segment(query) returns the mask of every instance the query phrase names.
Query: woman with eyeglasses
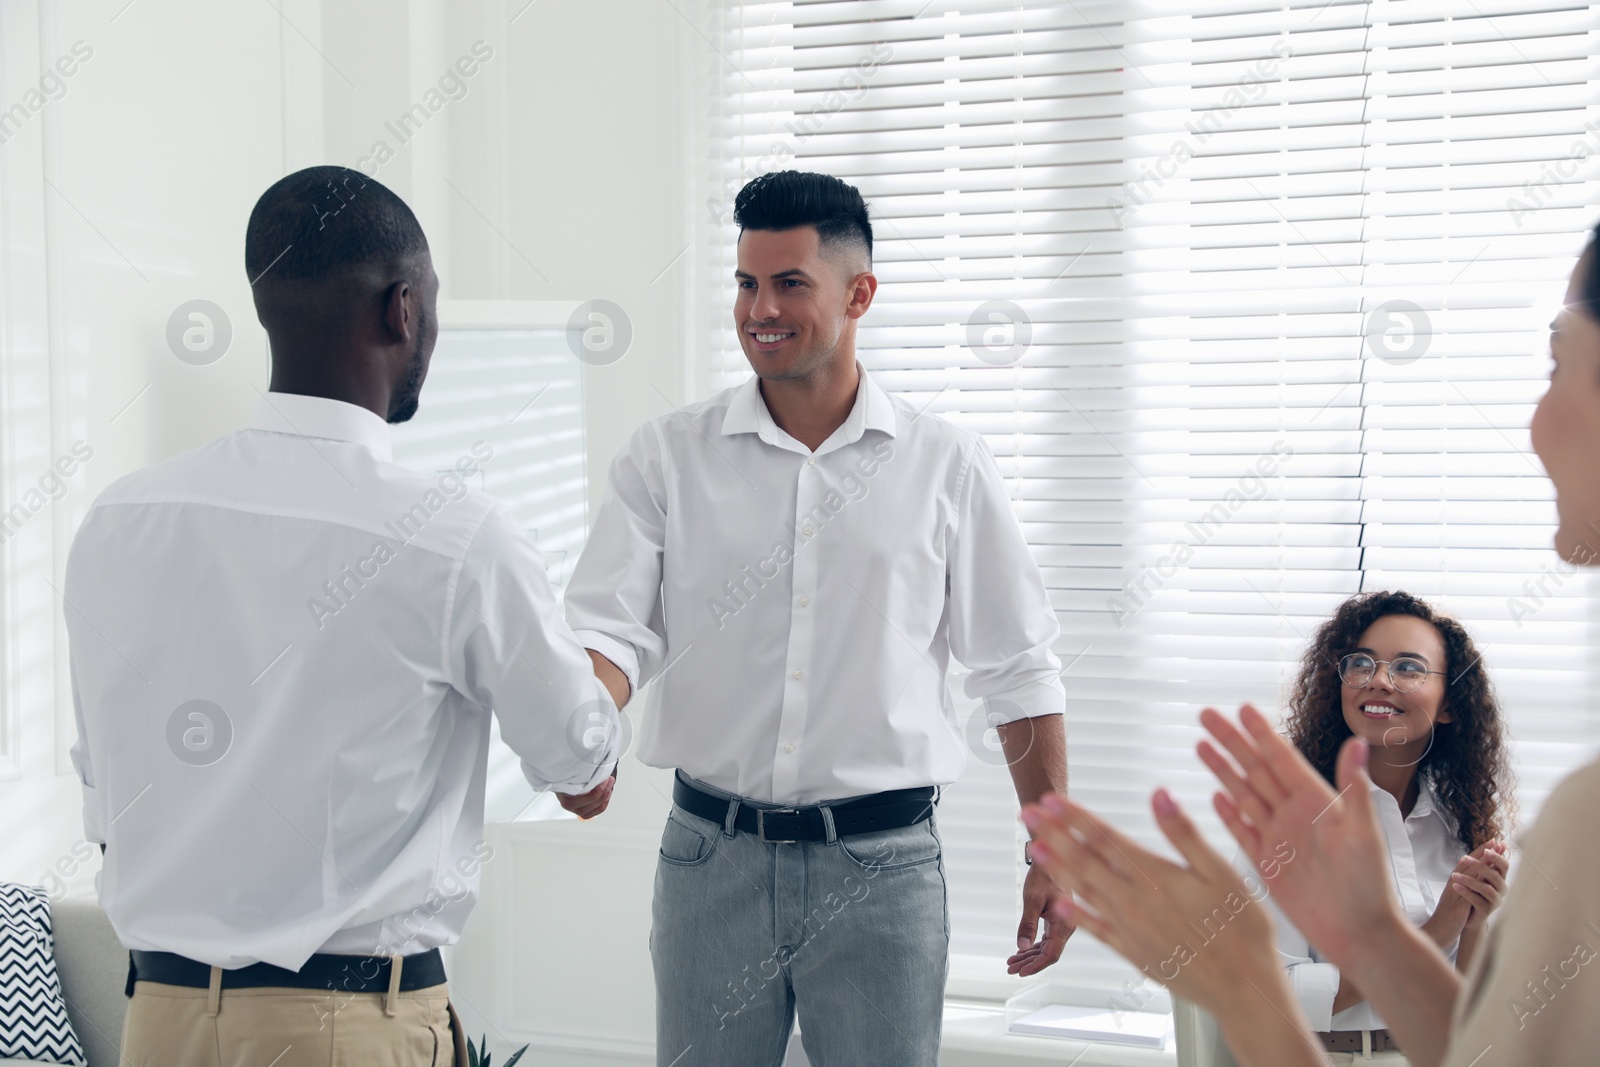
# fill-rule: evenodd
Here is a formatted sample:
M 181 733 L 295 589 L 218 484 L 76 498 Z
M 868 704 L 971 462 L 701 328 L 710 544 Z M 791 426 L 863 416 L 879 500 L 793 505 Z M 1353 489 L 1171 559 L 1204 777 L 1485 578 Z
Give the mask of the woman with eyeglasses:
M 1471 959 L 1485 920 L 1505 889 L 1509 869 L 1504 840 L 1513 790 L 1499 708 L 1480 654 L 1462 624 L 1406 592 L 1363 593 L 1344 602 L 1310 639 L 1288 702 L 1286 736 L 1324 778 L 1332 783 L 1339 750 L 1351 736 L 1363 738 L 1370 748 L 1370 794 L 1386 839 L 1391 878 L 1405 915 L 1464 972 Z M 1313 1030 L 1337 1063 L 1362 1055 L 1397 1061 L 1397 1044 L 1355 983 L 1328 962 L 1278 913 L 1278 947 L 1296 996 Z
M 1374 747 L 1362 736 L 1342 744 L 1332 785 L 1257 710 L 1246 705 L 1237 724 L 1211 708 L 1201 714 L 1210 738 L 1199 745 L 1200 756 L 1222 783 L 1214 805 L 1230 832 L 1266 878 L 1272 899 L 1346 976 L 1351 976 L 1396 1031 L 1408 1059 L 1419 1067 L 1594 1067 L 1600 1050 L 1600 759 L 1567 775 L 1547 798 L 1534 825 L 1519 837 L 1519 873 L 1464 978 L 1402 909 L 1390 878 L 1372 877 L 1388 860 L 1368 768 Z M 1232 1052 L 1245 1067 L 1316 1067 L 1327 1062 L 1275 954 L 1268 910 L 1252 906 L 1244 879 L 1207 842 L 1165 789 L 1151 798 L 1156 821 L 1185 861 L 1177 864 L 1155 854 L 1063 796 L 1049 794 L 1023 811 L 1035 858 L 1073 897 L 1057 903 L 1055 917 L 1078 925 L 1216 1016 Z M 1600 524 L 1600 235 L 1597 229 L 1574 272 L 1551 334 L 1552 379 L 1532 418 L 1532 442 L 1556 489 L 1559 524 L 1554 545 L 1562 558 L 1576 565 L 1600 566 L 1591 542 Z M 1194 923 L 1218 914 L 1220 933 L 1195 946 Z

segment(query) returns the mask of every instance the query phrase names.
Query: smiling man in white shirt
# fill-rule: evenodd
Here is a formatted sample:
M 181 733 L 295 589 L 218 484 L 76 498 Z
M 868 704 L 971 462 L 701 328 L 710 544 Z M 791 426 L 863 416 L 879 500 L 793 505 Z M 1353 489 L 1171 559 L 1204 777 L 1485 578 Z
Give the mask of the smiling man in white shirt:
M 948 947 L 946 888 L 933 812 L 937 787 L 958 779 L 967 755 L 945 676 L 952 656 L 972 670 L 965 687 L 998 727 L 1021 799 L 1065 788 L 1064 692 L 1052 646 L 1059 628 L 991 454 L 981 438 L 882 392 L 855 360 L 855 329 L 875 295 L 869 214 L 858 190 L 833 177 L 788 171 L 756 178 L 739 193 L 736 329 L 756 376 L 743 385 L 644 425 L 612 464 L 607 495 L 566 594 L 568 617 L 582 642 L 611 661 L 633 687 L 655 681 L 637 750 L 644 763 L 678 770 L 656 878 L 651 944 L 657 984 L 657 1063 L 736 1067 L 780 1062 L 796 1013 L 813 1067 L 924 1065 L 937 1060 Z M 1034 867 L 1027 877 L 1013 973 L 1034 974 L 1058 959 L 1070 928 L 1038 923 L 1059 891 Z
M 246 428 L 115 482 L 95 501 L 73 543 L 64 591 L 79 737 L 71 755 L 84 785 L 86 836 L 105 845 L 100 898 L 131 958 L 123 1062 L 135 1065 L 255 1064 L 294 1067 L 334 1063 L 445 1064 L 463 1055 L 438 949 L 457 940 L 475 900 L 484 850 L 483 809 L 491 713 L 533 785 L 603 801 L 617 749 L 615 708 L 585 652 L 558 613 L 541 557 L 507 509 L 463 480 L 486 456 L 478 447 L 442 476 L 419 475 L 391 461 L 388 426 L 414 414 L 436 336 L 437 283 L 423 232 L 408 207 L 382 184 L 342 167 L 315 167 L 281 178 L 259 200 L 247 225 L 245 261 L 272 355 L 272 384 Z M 593 715 L 610 724 L 596 750 Z

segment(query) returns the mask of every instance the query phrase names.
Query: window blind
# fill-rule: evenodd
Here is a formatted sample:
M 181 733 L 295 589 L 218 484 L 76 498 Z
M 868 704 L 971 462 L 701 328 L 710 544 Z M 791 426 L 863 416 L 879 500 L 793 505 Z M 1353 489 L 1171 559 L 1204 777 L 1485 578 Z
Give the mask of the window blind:
M 1310 634 L 1343 598 L 1362 590 L 1407 588 L 1462 618 L 1481 644 L 1514 735 L 1525 825 L 1554 781 L 1594 751 L 1591 583 L 1551 552 L 1554 503 L 1525 429 L 1548 370 L 1546 330 L 1592 218 L 1600 131 L 1596 5 L 1560 0 L 1083 0 L 1011 4 L 980 0 L 716 3 L 702 226 L 707 390 L 749 375 L 732 326 L 733 195 L 751 176 L 788 167 L 828 172 L 858 185 L 872 207 L 880 291 L 858 334 L 859 358 L 882 386 L 988 438 L 1061 619 L 1072 793 L 1146 843 L 1159 842 L 1146 803 L 1156 784 L 1171 786 L 1219 844 L 1232 845 L 1209 814 L 1210 777 L 1193 756 L 1198 708 L 1250 701 L 1276 712 Z M 1011 785 L 978 721 L 969 731 L 976 758 L 942 805 L 956 955 L 993 961 L 1012 951 L 1021 869 Z M 1081 933 L 1055 971 L 1062 981 L 1115 990 L 1132 972 Z
M 558 601 L 586 538 L 586 485 L 582 364 L 573 359 L 564 326 L 485 326 L 473 302 L 442 302 L 439 336 L 416 417 L 391 429 L 394 459 L 420 473 L 435 478 L 467 461 L 469 487 L 490 493 L 507 507 L 542 554 Z M 492 724 L 484 808 L 485 822 L 494 823 L 565 817 L 551 793 L 535 794 L 521 771 L 521 759 L 500 740 L 498 718 Z M 533 311 L 512 306 L 522 319 L 535 319 Z

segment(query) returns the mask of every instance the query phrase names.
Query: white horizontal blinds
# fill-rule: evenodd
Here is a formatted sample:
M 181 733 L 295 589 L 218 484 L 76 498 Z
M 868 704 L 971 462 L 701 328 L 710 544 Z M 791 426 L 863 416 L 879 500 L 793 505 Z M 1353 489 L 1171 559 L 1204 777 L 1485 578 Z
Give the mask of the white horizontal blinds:
M 1266 398 L 1228 416 L 1245 427 L 1276 419 L 1296 453 L 1284 466 L 1294 525 L 1277 543 L 1300 560 L 1235 569 L 1219 561 L 1212 586 L 1184 590 L 1184 610 L 1201 611 L 1212 592 L 1263 599 L 1253 586 L 1272 582 L 1266 597 L 1295 633 L 1308 633 L 1347 585 L 1339 570 L 1354 551 L 1362 589 L 1403 587 L 1434 599 L 1470 624 L 1492 664 L 1512 726 L 1530 815 L 1551 783 L 1591 749 L 1586 583 L 1571 579 L 1549 551 L 1553 514 L 1548 486 L 1528 448 L 1526 426 L 1547 366 L 1543 332 L 1590 219 L 1581 193 L 1594 168 L 1569 156 L 1592 154 L 1596 65 L 1589 55 L 1596 14 L 1587 4 L 1462 4 L 1410 1 L 1304 10 L 1249 26 L 1241 13 L 1196 21 L 1190 56 L 1234 61 L 1240 45 L 1288 24 L 1281 80 L 1206 139 L 1187 174 L 1159 188 L 1128 224 L 1154 247 L 1197 257 L 1183 273 L 1149 272 L 1150 312 L 1190 305 L 1178 342 L 1207 371 L 1221 342 L 1229 376 Z M 1257 540 L 1242 511 L 1192 562 Z M 1188 226 L 1175 240 L 1161 240 L 1176 222 Z M 1394 329 L 1390 343 L 1363 335 Z M 1241 382 L 1241 362 L 1256 371 Z
M 858 185 L 874 206 L 880 291 L 858 343 L 878 382 L 989 438 L 1062 620 L 1074 793 L 1149 842 L 1148 792 L 1168 783 L 1205 817 L 1211 781 L 1191 755 L 1197 706 L 1248 699 L 1276 709 L 1308 635 L 1341 599 L 1359 590 L 1401 586 L 1439 601 L 1478 633 L 1517 734 L 1527 808 L 1592 745 L 1587 588 L 1548 551 L 1554 511 L 1524 429 L 1546 374 L 1544 329 L 1590 220 L 1597 95 L 1590 40 L 1600 21 L 1591 5 L 1527 0 L 1248 3 L 1241 0 L 1004 5 L 944 2 L 727 5 L 713 181 L 728 185 L 783 165 L 831 172 Z M 1013 808 L 1003 770 L 978 761 L 944 804 L 956 951 L 991 957 L 1011 944 L 1017 872 L 1004 813 Z M 733 232 L 723 224 L 716 327 L 726 382 L 747 373 L 728 324 Z M 1077 945 L 1067 977 L 1106 980 L 1118 973 L 1103 950 Z
M 395 461 L 431 477 L 459 467 L 464 459 L 475 472 L 465 481 L 501 500 L 539 548 L 559 598 L 587 534 L 582 364 L 573 358 L 563 328 L 459 328 L 447 320 L 442 325 L 417 415 L 392 429 Z M 551 801 L 539 803 L 521 772 L 519 757 L 499 740 L 497 723 L 488 762 L 484 817 L 490 822 L 508 822 L 531 817 L 560 817 Z
M 1423 307 L 1435 333 L 1423 359 L 1402 367 L 1369 359 L 1363 386 L 1363 556 L 1367 588 L 1403 586 L 1441 602 L 1469 623 L 1481 642 L 1512 724 L 1527 816 L 1532 815 L 1554 781 L 1594 749 L 1590 582 L 1559 563 L 1549 548 L 1554 519 L 1552 495 L 1528 443 L 1527 424 L 1549 363 L 1543 328 L 1555 311 L 1582 234 L 1593 225 L 1599 64 L 1591 57 L 1600 14 L 1593 5 L 1525 0 L 1451 11 L 1454 5 L 1413 2 L 1383 4 L 1383 69 L 1374 76 L 1373 105 L 1381 166 L 1371 169 L 1366 274 L 1368 304 L 1405 296 Z
M 1554 779 L 1591 751 L 1597 735 L 1584 713 L 1590 682 L 1586 582 L 1572 579 L 1549 550 L 1554 514 L 1525 430 L 1547 369 L 1544 331 L 1590 219 L 1581 202 L 1590 163 L 1552 163 L 1600 147 L 1587 127 L 1597 101 L 1590 41 L 1598 19 L 1589 5 L 1405 1 L 1251 10 L 1245 4 L 1190 5 L 1184 55 L 1193 105 L 1161 134 L 1137 139 L 1132 180 L 1117 197 L 1135 312 L 1151 341 L 1131 346 L 1130 362 L 1160 383 L 1131 404 L 1139 429 L 1124 446 L 1143 468 L 1176 444 L 1180 461 L 1224 476 L 1220 485 L 1244 490 L 1226 521 L 1153 544 L 1193 545 L 1189 568 L 1157 587 L 1126 627 L 1140 653 L 1188 632 L 1237 635 L 1223 642 L 1184 638 L 1183 683 L 1157 683 L 1187 718 L 1191 702 L 1255 693 L 1271 703 L 1274 680 L 1332 606 L 1354 589 L 1404 588 L 1433 599 L 1472 627 L 1495 674 L 1514 734 L 1529 815 Z M 1248 471 L 1261 448 L 1288 447 L 1259 503 Z M 1163 67 L 1141 64 L 1140 53 L 1168 47 L 1151 34 L 1127 51 L 1162 89 Z M 1110 682 L 1138 674 L 1134 664 L 1096 663 Z M 1217 496 L 1194 488 L 1178 506 L 1213 509 Z
M 1105 160 L 1072 158 L 1074 143 L 1102 156 L 1118 135 L 1120 59 L 1107 41 L 1083 39 L 1083 12 L 1106 12 L 1108 5 L 929 4 L 918 2 L 730 5 L 720 179 L 733 189 L 755 173 L 787 166 L 831 172 L 859 186 L 873 205 L 879 297 L 857 336 L 861 358 L 882 385 L 986 434 L 1022 493 L 1024 474 L 1061 485 L 1063 448 L 1080 453 L 1097 448 L 1061 425 L 1055 383 L 1031 369 L 989 365 L 962 348 L 966 321 L 979 301 L 1015 297 L 1064 271 L 1083 244 L 1071 231 L 1105 225 L 1104 196 L 1087 187 L 1082 172 L 1109 173 Z M 980 718 L 967 733 L 975 752 L 963 781 L 946 792 L 940 811 L 951 905 L 953 950 L 997 964 L 1014 949 L 1021 866 L 1014 794 L 995 742 Z M 1044 563 L 1063 516 L 1023 514 Z M 1080 343 L 1058 328 L 1048 337 L 1036 330 L 1030 361 L 1063 359 L 1045 352 Z M 722 330 L 727 382 L 748 373 L 731 332 Z M 1081 945 L 1075 955 L 1122 973 L 1106 954 Z M 1127 469 L 1108 451 L 1102 465 L 1113 477 Z M 731 270 L 733 228 L 724 230 L 727 269 Z M 958 699 L 964 724 L 977 709 Z M 1029 455 L 1037 457 L 1038 472 L 1022 469 Z M 727 323 L 727 293 L 717 311 Z

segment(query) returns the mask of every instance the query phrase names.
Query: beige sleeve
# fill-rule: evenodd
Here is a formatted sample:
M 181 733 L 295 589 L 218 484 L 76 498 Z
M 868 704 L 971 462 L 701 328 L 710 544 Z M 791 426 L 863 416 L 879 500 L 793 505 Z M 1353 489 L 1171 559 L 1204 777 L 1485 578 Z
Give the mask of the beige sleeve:
M 1562 782 L 1547 801 L 1541 816 L 1513 852 L 1514 881 L 1470 972 L 1457 1010 L 1445 1067 L 1591 1067 L 1600 1061 L 1600 764 L 1588 765 Z

